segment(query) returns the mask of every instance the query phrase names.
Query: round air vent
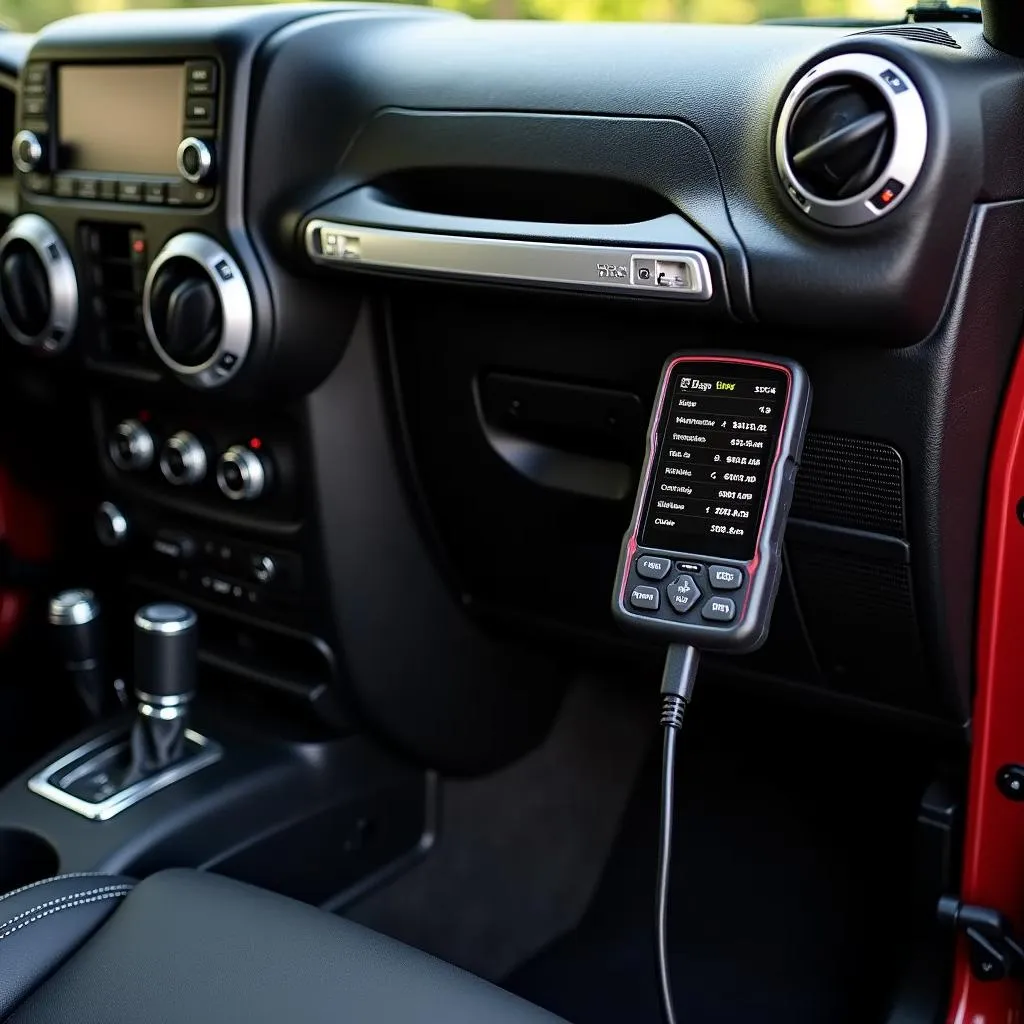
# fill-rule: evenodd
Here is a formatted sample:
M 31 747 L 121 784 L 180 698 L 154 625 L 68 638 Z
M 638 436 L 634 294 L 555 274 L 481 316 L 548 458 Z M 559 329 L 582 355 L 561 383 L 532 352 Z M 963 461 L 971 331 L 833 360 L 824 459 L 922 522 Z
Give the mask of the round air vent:
M 799 208 L 812 219 L 831 226 L 850 227 L 872 222 L 898 206 L 910 191 L 922 167 L 927 147 L 927 118 L 919 92 L 903 71 L 882 57 L 860 53 L 847 53 L 828 59 L 810 69 L 791 90 L 783 104 L 776 135 L 776 163 L 786 191 Z

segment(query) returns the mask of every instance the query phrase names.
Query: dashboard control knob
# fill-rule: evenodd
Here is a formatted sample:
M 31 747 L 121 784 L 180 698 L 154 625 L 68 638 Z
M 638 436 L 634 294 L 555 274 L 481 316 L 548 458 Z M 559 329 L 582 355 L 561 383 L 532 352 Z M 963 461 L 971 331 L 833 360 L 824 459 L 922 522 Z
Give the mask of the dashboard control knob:
M 187 431 L 178 431 L 165 442 L 160 458 L 161 473 L 168 482 L 175 486 L 194 485 L 200 482 L 206 476 L 207 460 L 205 448 L 196 436 Z
M 111 460 L 117 468 L 126 471 L 139 471 L 147 469 L 153 463 L 154 451 L 154 443 L 151 433 L 138 419 L 128 419 L 118 424 L 108 441 L 108 452 Z
M 277 566 L 275 560 L 269 555 L 258 555 L 253 557 L 252 568 L 252 573 L 255 580 L 263 585 L 272 582 L 275 578 L 277 574 Z
M 176 160 L 178 172 L 185 180 L 193 184 L 199 184 L 212 179 L 214 163 L 212 150 L 207 143 L 197 137 L 185 137 L 178 146 Z
M 78 288 L 73 262 L 59 234 L 47 220 L 37 214 L 23 214 L 13 220 L 0 241 L 0 320 L 16 342 L 45 354 L 55 354 L 63 350 L 71 340 L 77 320 L 78 306 Z
M 231 500 L 255 500 L 264 492 L 267 482 L 267 468 L 262 458 L 250 449 L 242 445 L 235 445 L 223 453 L 218 462 L 216 474 L 218 486 L 223 494 Z
M 24 173 L 29 173 L 38 169 L 44 159 L 44 143 L 35 132 L 28 130 L 21 130 L 15 136 L 12 143 L 12 155 L 15 168 Z
M 115 547 L 120 545 L 128 538 L 129 528 L 127 519 L 117 506 L 106 500 L 98 506 L 94 519 L 95 530 L 100 543 L 107 547 Z
M 253 331 L 253 307 L 251 295 L 240 268 L 228 252 L 213 238 L 194 232 L 186 232 L 173 237 L 153 260 L 146 278 L 143 295 L 143 317 L 148 337 L 157 356 L 183 381 L 197 387 L 212 388 L 225 384 L 239 371 L 249 350 Z

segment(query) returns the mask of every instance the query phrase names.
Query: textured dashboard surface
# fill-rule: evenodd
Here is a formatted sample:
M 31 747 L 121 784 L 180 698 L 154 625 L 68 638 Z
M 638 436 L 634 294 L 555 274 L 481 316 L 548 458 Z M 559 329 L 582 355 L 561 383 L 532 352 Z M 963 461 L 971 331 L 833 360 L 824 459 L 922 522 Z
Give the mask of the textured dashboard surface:
M 843 30 L 823 28 L 517 24 L 414 18 L 333 23 L 328 19 L 299 24 L 271 41 L 266 83 L 255 122 L 257 147 L 268 159 L 253 175 L 252 200 L 286 207 L 285 234 L 326 201 L 389 172 L 429 165 L 575 173 L 581 158 L 577 124 L 582 118 L 631 119 L 632 137 L 611 131 L 586 154 L 591 174 L 642 185 L 665 199 L 714 240 L 726 255 L 737 316 L 901 345 L 921 339 L 936 324 L 947 297 L 973 203 L 1024 193 L 1023 164 L 1005 157 L 1002 127 L 1022 101 L 1023 63 L 988 49 L 975 25 L 956 28 L 961 50 L 884 35 L 849 35 Z M 853 49 L 880 54 L 911 75 L 923 93 L 929 116 L 929 147 L 924 171 L 911 196 L 886 220 L 860 229 L 817 229 L 807 224 L 780 191 L 769 153 L 778 103 L 792 79 L 820 56 Z M 673 123 L 699 133 L 711 159 L 664 159 Z M 452 119 L 463 119 L 457 144 Z M 302 172 L 289 164 L 302 151 Z

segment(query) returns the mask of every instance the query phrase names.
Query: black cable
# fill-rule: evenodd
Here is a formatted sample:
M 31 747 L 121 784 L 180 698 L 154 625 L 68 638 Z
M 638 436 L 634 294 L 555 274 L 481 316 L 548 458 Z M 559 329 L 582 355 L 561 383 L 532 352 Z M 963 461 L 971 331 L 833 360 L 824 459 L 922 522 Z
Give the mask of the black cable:
M 661 716 L 661 723 L 665 730 L 663 753 L 662 803 L 659 839 L 655 911 L 657 968 L 662 1009 L 666 1024 L 677 1024 L 672 996 L 667 937 L 667 919 L 673 824 L 675 759 L 678 734 L 682 726 L 686 709 L 692 696 L 700 656 L 695 648 L 673 644 L 668 651 L 661 690 L 663 696 Z

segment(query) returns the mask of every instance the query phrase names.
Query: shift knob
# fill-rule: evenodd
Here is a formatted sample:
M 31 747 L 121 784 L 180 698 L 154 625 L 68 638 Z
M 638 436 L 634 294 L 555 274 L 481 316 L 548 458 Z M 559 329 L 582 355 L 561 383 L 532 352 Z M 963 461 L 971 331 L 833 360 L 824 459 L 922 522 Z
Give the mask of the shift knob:
M 183 605 L 169 602 L 160 602 L 144 606 L 135 614 L 135 692 L 141 704 L 169 710 L 189 703 L 195 691 L 198 650 L 197 641 L 197 617 L 194 611 Z M 170 713 L 158 717 L 175 717 Z
M 48 612 L 49 621 L 53 627 L 62 667 L 71 676 L 78 691 L 89 712 L 96 718 L 102 714 L 106 701 L 102 659 L 102 634 L 99 604 L 93 592 L 87 589 L 72 589 L 61 592 L 50 600 Z
M 65 667 L 71 670 L 85 663 L 98 661 L 100 654 L 99 605 L 92 590 L 85 589 L 72 589 L 61 592 L 50 600 L 48 618 L 52 626 L 59 627 L 58 636 Z

